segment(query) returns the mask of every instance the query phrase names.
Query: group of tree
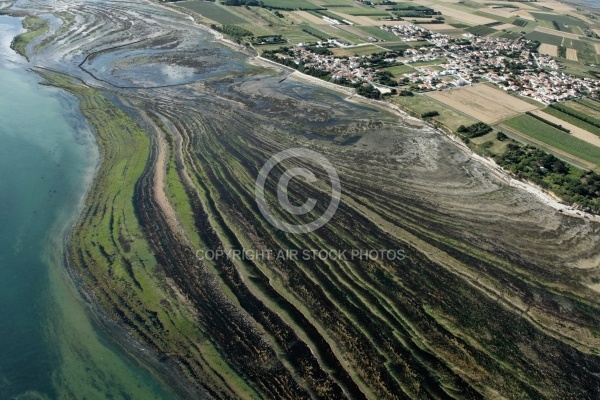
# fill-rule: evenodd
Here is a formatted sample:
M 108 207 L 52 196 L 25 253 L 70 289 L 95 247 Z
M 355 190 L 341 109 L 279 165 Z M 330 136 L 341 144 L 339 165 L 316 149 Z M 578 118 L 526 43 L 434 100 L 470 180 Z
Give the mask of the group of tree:
M 590 117 L 583 113 L 578 112 L 575 110 L 570 109 L 566 107 L 561 104 L 550 104 L 550 107 L 570 116 L 587 123 L 600 129 L 600 123 L 599 121 Z
M 492 131 L 492 128 L 488 125 L 482 122 L 478 122 L 469 126 L 462 125 L 456 130 L 460 135 L 466 138 L 473 138 L 477 137 L 482 136 Z
M 261 1 L 255 0 L 222 0 L 222 4 L 229 6 L 256 6 L 263 7 L 264 5 L 265 4 Z
M 240 42 L 242 38 L 247 37 L 253 37 L 253 32 L 241 27 L 234 25 L 218 25 L 212 24 L 211 27 L 213 29 L 226 34 L 232 37 L 238 42 Z
M 263 8 L 270 10 L 286 10 L 290 11 L 297 10 L 306 10 L 301 7 L 296 7 L 276 6 L 271 4 L 267 5 L 262 1 L 258 0 L 221 0 L 222 4 L 229 6 L 255 6 Z M 311 12 L 316 10 L 311 7 Z
M 535 147 L 512 142 L 508 144 L 505 153 L 494 158 L 498 164 L 521 179 L 528 180 L 544 188 L 552 191 L 567 201 L 586 207 L 595 212 L 600 212 L 600 175 L 592 171 L 583 171 Z
M 383 70 L 376 73 L 376 79 L 379 84 L 386 86 L 392 87 L 396 87 L 399 85 L 397 81 L 391 72 Z
M 428 119 L 426 118 L 431 118 L 440 115 L 438 111 L 433 110 L 421 114 L 421 118 Z
M 361 95 L 362 96 L 373 99 L 380 99 L 382 96 L 380 91 L 372 85 L 367 83 L 364 83 L 357 88 L 357 94 Z

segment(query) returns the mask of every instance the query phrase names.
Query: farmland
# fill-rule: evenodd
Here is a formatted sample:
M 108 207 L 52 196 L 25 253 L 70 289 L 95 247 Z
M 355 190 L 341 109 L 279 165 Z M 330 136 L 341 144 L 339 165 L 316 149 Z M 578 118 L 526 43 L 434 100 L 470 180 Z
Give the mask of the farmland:
M 366 7 L 354 6 L 356 7 L 347 7 L 335 8 L 335 10 L 341 13 L 348 14 L 354 16 L 382 17 L 390 17 L 391 15 L 390 13 L 384 10 Z
M 600 299 L 592 287 L 598 283 L 595 267 L 600 241 L 592 221 L 566 218 L 485 164 L 426 124 L 357 96 L 302 83 L 285 71 L 248 65 L 249 55 L 225 46 L 184 15 L 148 2 L 83 2 L 72 8 L 76 24 L 49 24 L 52 31 L 67 26 L 63 33 L 50 32 L 51 47 L 35 56 L 48 84 L 66 89 L 80 100 L 80 109 L 95 130 L 101 161 L 66 250 L 72 269 L 80 275 L 89 304 L 98 302 L 107 312 L 100 316 L 123 328 L 123 347 L 156 376 L 155 363 L 175 373 L 164 381 L 181 381 L 194 393 L 184 398 L 298 399 L 487 398 L 599 398 Z M 257 171 L 277 153 L 299 147 L 323 152 L 340 173 L 344 194 L 338 211 L 323 228 L 297 235 L 278 229 L 265 218 L 255 201 Z M 224 7 L 214 3 L 211 18 L 229 22 L 232 14 L 245 20 L 234 27 L 256 26 L 255 31 L 282 32 L 298 40 L 303 27 L 331 32 L 342 31 L 328 25 L 315 27 L 292 12 L 278 12 L 256 7 Z M 407 257 L 400 259 L 248 259 L 198 257 L 212 251 L 264 251 L 295 249 L 402 249 Z M 132 89 L 117 86 L 122 78 L 134 76 L 152 60 L 160 67 L 217 65 L 215 74 L 192 83 Z M 452 129 L 481 123 L 429 95 L 404 93 L 389 100 L 419 115 L 429 113 L 430 122 Z M 447 102 L 483 103 L 476 112 L 490 118 L 492 106 L 511 114 L 535 106 L 484 84 L 451 92 Z M 329 188 L 296 178 L 289 188 L 289 199 L 298 204 L 308 197 L 317 200 L 316 215 L 330 200 Z M 310 160 L 289 159 L 277 166 L 264 190 L 268 204 L 277 204 L 277 182 L 289 167 L 312 167 Z M 535 158 L 518 158 L 514 163 L 526 171 L 567 168 L 543 153 Z M 473 142 L 498 154 L 511 148 L 514 143 L 492 131 Z M 100 58 L 118 61 L 113 74 L 107 70 L 102 83 L 81 69 L 100 64 Z M 272 207 L 277 218 L 302 225 L 310 218 Z M 581 191 L 592 187 L 591 175 L 578 171 L 571 189 Z M 474 10 L 482 5 L 471 0 L 455 7 Z M 370 44 L 338 51 L 381 50 Z M 91 61 L 84 58 L 93 51 L 102 55 Z M 155 48 L 170 56 L 157 59 Z M 94 32 L 82 40 L 82 31 Z M 131 47 L 133 39 L 146 41 Z
M 283 9 L 288 9 L 292 10 L 297 9 L 318 9 L 323 8 L 316 5 L 311 2 L 304 0 L 262 0 L 263 4 L 266 6 L 278 8 Z
M 558 56 L 558 47 L 555 45 L 548 44 L 546 43 L 542 43 L 538 49 L 539 53 L 549 55 L 554 57 Z
M 533 113 L 547 121 L 561 126 L 569 130 L 571 135 L 600 148 L 600 138 L 596 132 L 600 132 L 597 128 L 571 117 L 552 108 L 546 108 L 548 109 L 534 111 Z
M 600 136 L 600 119 L 597 118 L 598 112 L 582 105 L 574 101 L 569 101 L 571 102 L 554 105 L 547 108 L 546 111 L 559 118 L 565 121 L 567 121 L 583 129 Z
M 574 61 L 578 61 L 577 50 L 571 48 L 567 48 L 566 53 L 566 58 L 569 60 Z
M 583 26 L 586 24 L 581 20 L 567 15 L 557 14 L 553 14 L 537 12 L 530 12 L 531 15 L 540 20 L 551 21 L 555 21 L 565 25 L 579 26 Z
M 489 124 L 497 123 L 502 120 L 522 113 L 540 108 L 530 103 L 512 96 L 499 89 L 483 84 L 457 89 L 438 92 L 431 92 L 426 95 L 468 115 L 473 118 Z
M 563 42 L 563 37 L 556 35 L 540 32 L 536 30 L 532 32 L 525 35 L 527 39 L 539 41 L 540 43 L 544 43 L 556 46 L 561 46 Z
M 470 27 L 465 30 L 468 32 L 477 35 L 482 36 L 486 36 L 497 32 L 497 30 L 487 26 L 483 25 L 478 25 L 476 26 Z
M 558 36 L 563 38 L 567 38 L 577 40 L 580 36 L 577 34 L 571 33 L 564 31 L 559 31 L 554 28 L 555 27 L 549 28 L 542 26 L 538 26 L 535 30 L 539 32 L 546 33 L 552 35 Z
M 387 43 L 382 43 L 381 46 L 388 50 L 395 51 L 405 50 L 411 47 L 407 44 L 403 42 L 392 43 L 390 42 L 385 42 Z
M 439 115 L 432 118 L 433 121 L 436 121 L 452 130 L 456 130 L 460 125 L 471 125 L 477 121 L 460 112 L 453 109 L 424 95 L 417 95 L 413 96 L 405 96 L 393 97 L 392 101 L 400 106 L 412 114 L 418 116 L 426 112 L 435 111 L 439 113 Z
M 361 46 L 356 46 L 340 48 L 336 48 L 332 49 L 335 55 L 340 56 L 348 56 L 359 55 L 357 56 L 368 55 L 384 51 L 386 50 L 378 46 L 372 45 L 363 45 Z
M 351 46 L 331 49 L 336 56 L 366 56 L 388 50 L 402 50 L 429 45 L 426 41 L 402 42 L 395 34 L 378 28 L 383 24 L 389 24 L 383 18 L 391 15 L 386 6 L 371 7 L 349 0 L 290 0 L 282 2 L 272 0 L 263 4 L 290 9 L 277 15 L 274 11 L 256 7 L 226 7 L 216 4 L 203 5 L 206 17 L 221 23 L 235 23 L 257 35 L 281 34 L 288 43 L 297 43 L 337 37 L 350 42 Z M 578 19 L 579 13 L 553 12 L 544 5 L 536 4 L 490 4 L 478 0 L 459 3 L 430 3 L 417 0 L 413 2 L 397 2 L 395 7 L 409 7 L 420 10 L 431 9 L 441 12 L 446 21 L 442 24 L 422 24 L 424 28 L 458 37 L 464 32 L 485 36 L 516 38 L 524 34 L 526 38 L 540 41 L 539 53 L 559 57 L 567 72 L 584 77 L 590 76 L 590 70 L 595 71 L 596 67 L 584 65 L 584 62 L 595 62 L 598 44 L 584 37 L 581 28 L 590 22 Z M 528 111 L 539 110 L 542 106 L 511 95 L 489 85 L 478 85 L 453 90 L 435 91 L 421 96 L 398 98 L 393 100 L 419 115 L 417 104 L 441 113 L 432 119 L 455 130 L 457 120 L 466 124 L 476 121 L 497 124 L 504 120 L 520 116 Z M 386 68 L 395 78 L 402 78 L 405 74 L 415 72 L 414 68 L 425 67 L 432 71 L 443 70 L 437 65 L 444 63 L 446 58 L 432 61 L 423 61 Z M 571 124 L 582 131 L 572 137 L 585 137 L 584 122 L 568 120 L 565 124 Z M 334 25 L 325 20 L 323 16 L 349 21 L 349 24 Z M 259 52 L 276 49 L 278 45 L 257 46 Z M 552 118 L 558 118 L 553 110 L 548 110 Z M 242 17 L 245 23 L 239 23 L 238 16 Z M 415 18 L 424 23 L 425 18 Z M 187 2 L 188 6 L 199 2 Z M 382 41 L 375 45 L 374 40 Z M 429 73 L 423 69 L 422 74 Z
M 408 65 L 399 65 L 397 66 L 385 68 L 385 70 L 391 73 L 396 77 L 402 77 L 403 74 L 407 73 L 411 73 L 415 72 L 415 69 Z
M 389 32 L 381 29 L 379 27 L 369 26 L 362 26 L 360 29 L 370 35 L 386 41 L 397 41 L 398 37 L 392 33 Z
M 569 108 L 582 113 L 583 114 L 600 121 L 600 102 L 595 101 L 590 99 L 580 99 L 578 100 L 565 102 L 563 105 Z
M 244 24 L 245 20 L 227 9 L 214 3 L 197 0 L 178 2 L 177 5 L 198 13 L 220 24 Z
M 600 148 L 591 145 L 584 141 L 552 127 L 528 115 L 521 115 L 505 121 L 502 125 L 512 128 L 524 135 L 532 138 L 547 145 L 592 164 L 596 167 L 600 165 Z

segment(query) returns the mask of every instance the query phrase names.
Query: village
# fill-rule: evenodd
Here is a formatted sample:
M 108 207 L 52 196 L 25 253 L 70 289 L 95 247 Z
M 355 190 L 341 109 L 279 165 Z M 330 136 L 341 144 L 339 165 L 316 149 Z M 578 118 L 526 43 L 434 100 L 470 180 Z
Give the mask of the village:
M 600 80 L 575 77 L 562 72 L 559 63 L 551 56 L 540 54 L 536 50 L 539 43 L 522 38 L 513 40 L 493 37 L 482 37 L 467 33 L 459 38 L 432 32 L 418 25 L 403 25 L 385 26 L 380 28 L 391 32 L 407 43 L 416 42 L 428 44 L 394 52 L 385 52 L 368 56 L 336 56 L 327 48 L 349 46 L 335 39 L 309 44 L 302 43 L 284 52 L 275 52 L 269 57 L 317 76 L 329 76 L 331 81 L 343 84 L 371 83 L 383 93 L 396 91 L 395 87 L 404 86 L 413 91 L 422 92 L 448 89 L 486 81 L 494 83 L 504 90 L 514 92 L 546 104 L 583 97 L 598 97 L 600 90 Z M 385 69 L 402 64 L 413 67 L 414 72 L 407 72 L 400 76 L 393 76 Z

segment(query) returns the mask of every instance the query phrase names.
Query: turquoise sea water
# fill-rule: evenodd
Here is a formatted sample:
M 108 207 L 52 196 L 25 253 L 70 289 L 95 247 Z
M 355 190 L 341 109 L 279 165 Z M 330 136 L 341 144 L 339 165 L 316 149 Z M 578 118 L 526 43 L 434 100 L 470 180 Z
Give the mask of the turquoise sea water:
M 81 197 L 89 183 L 98 159 L 93 137 L 78 113 L 75 100 L 59 90 L 39 85 L 40 77 L 26 70 L 26 63 L 8 47 L 11 40 L 21 29 L 19 19 L 0 16 L 0 399 L 168 399 L 175 398 L 150 372 L 123 354 L 105 333 L 95 328 L 62 263 L 63 238 L 81 203 Z

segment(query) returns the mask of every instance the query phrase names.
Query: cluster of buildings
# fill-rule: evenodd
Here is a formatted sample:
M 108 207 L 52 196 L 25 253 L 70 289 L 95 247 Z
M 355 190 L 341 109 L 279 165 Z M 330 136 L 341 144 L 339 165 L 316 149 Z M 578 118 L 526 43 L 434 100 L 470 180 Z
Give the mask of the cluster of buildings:
M 367 82 L 373 82 L 377 80 L 377 68 L 371 67 L 365 57 L 354 56 L 350 57 L 337 57 L 333 55 L 322 54 L 318 54 L 311 49 L 311 47 L 298 46 L 290 49 L 286 55 L 281 58 L 289 58 L 297 65 L 303 65 L 305 71 L 312 69 L 320 71 L 331 76 L 332 81 L 338 81 L 345 80 L 350 83 Z M 395 58 L 391 58 L 390 63 L 395 62 Z M 323 46 L 324 42 L 318 45 Z M 329 44 L 334 44 L 331 40 Z
M 476 83 L 485 80 L 495 83 L 500 87 L 546 103 L 586 96 L 596 97 L 600 92 L 600 80 L 574 77 L 560 72 L 560 66 L 552 57 L 535 52 L 536 44 L 526 39 L 512 39 L 489 37 L 481 37 L 467 34 L 459 38 L 432 32 L 418 25 L 381 26 L 406 42 L 424 42 L 423 47 L 416 47 L 405 50 L 401 57 L 393 56 L 386 58 L 367 56 L 337 57 L 327 52 L 314 51 L 314 47 L 302 46 L 294 47 L 283 57 L 296 64 L 331 75 L 333 81 L 340 80 L 353 83 L 364 82 L 374 83 L 377 87 L 381 82 L 383 68 L 402 63 L 413 66 L 415 71 L 393 79 L 397 82 L 410 85 L 413 89 L 422 91 L 439 90 Z M 318 42 L 319 48 L 338 44 L 331 42 Z M 389 86 L 389 76 L 384 79 Z M 428 61 L 432 64 L 424 66 Z
M 535 52 L 535 44 L 523 38 L 514 40 L 502 38 L 473 36 L 469 34 L 457 39 L 446 35 L 431 32 L 419 26 L 411 25 L 381 27 L 408 41 L 420 41 L 425 40 L 431 45 L 407 50 L 403 61 L 407 64 L 444 59 L 444 62 L 434 67 L 416 67 L 416 72 L 405 75 L 421 90 L 441 90 L 452 87 L 467 85 L 483 80 L 495 83 L 505 90 L 510 90 L 542 102 L 547 103 L 590 95 L 597 96 L 600 92 L 600 80 L 574 77 L 560 72 L 560 65 L 552 57 Z

